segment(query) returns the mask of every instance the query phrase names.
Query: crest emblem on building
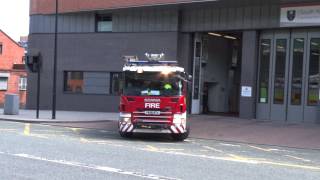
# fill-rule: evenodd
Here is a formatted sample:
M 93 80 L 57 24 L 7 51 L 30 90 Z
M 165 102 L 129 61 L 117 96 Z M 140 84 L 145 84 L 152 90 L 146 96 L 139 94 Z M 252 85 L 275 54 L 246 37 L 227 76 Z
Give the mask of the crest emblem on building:
M 287 13 L 287 18 L 289 21 L 293 21 L 296 17 L 296 10 L 288 10 Z

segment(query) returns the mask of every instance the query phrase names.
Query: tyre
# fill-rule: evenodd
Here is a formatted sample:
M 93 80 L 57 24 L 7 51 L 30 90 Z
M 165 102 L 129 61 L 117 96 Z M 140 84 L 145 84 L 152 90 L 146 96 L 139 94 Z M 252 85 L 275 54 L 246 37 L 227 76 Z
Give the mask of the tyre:
M 177 134 L 173 134 L 171 135 L 173 139 L 173 140 L 178 141 L 183 141 L 188 138 L 190 131 L 190 127 L 187 127 L 187 131 L 185 133 Z
M 124 138 L 129 138 L 133 136 L 133 133 L 131 133 L 123 132 L 119 131 L 120 136 Z

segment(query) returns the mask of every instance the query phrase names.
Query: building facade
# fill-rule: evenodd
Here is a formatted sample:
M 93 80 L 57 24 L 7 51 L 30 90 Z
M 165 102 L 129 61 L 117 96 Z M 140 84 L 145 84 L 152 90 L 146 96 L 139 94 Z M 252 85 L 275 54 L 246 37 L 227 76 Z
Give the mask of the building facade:
M 25 107 L 26 103 L 27 77 L 27 73 L 25 70 L 24 61 L 25 51 L 23 47 L 22 47 L 16 42 L 10 38 L 7 34 L 0 30 L 0 106 L 3 107 L 5 100 L 5 94 L 8 93 L 18 94 L 20 99 L 20 107 Z
M 159 0 L 137 1 L 132 0 L 120 1 L 103 1 L 59 0 L 58 33 L 58 65 L 57 108 L 65 110 L 110 111 L 117 111 L 118 104 L 119 77 L 123 63 L 122 55 L 136 55 L 143 58 L 145 52 L 165 53 L 167 59 L 176 59 L 194 78 L 190 86 L 189 103 L 191 113 L 198 114 L 206 111 L 237 115 L 243 118 L 255 118 L 268 120 L 294 122 L 319 122 L 320 40 L 320 4 L 315 0 L 245 0 L 195 1 Z M 29 48 L 40 50 L 43 63 L 41 86 L 41 108 L 51 109 L 51 94 L 52 88 L 55 6 L 55 0 L 31 0 Z M 36 100 L 36 75 L 30 74 L 28 101 L 27 108 L 35 108 Z

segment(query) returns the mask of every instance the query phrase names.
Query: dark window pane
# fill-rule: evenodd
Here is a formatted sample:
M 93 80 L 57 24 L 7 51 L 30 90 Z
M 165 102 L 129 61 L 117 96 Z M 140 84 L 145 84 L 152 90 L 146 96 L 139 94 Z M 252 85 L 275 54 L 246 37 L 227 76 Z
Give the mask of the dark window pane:
M 84 72 L 83 79 L 83 93 L 88 94 L 109 94 L 110 92 L 110 73 L 100 72 Z
M 97 23 L 96 22 L 97 27 L 96 28 L 98 32 L 111 32 L 112 30 L 112 16 L 110 15 L 97 15 L 97 19 L 96 17 Z
M 76 71 L 72 72 L 65 72 L 65 76 L 64 89 L 67 92 L 77 93 L 90 94 L 109 94 L 110 92 L 110 73 L 104 72 L 85 72 Z
M 318 104 L 319 96 L 319 80 L 320 66 L 319 68 L 320 62 L 320 38 L 315 38 L 310 40 L 310 62 L 309 67 L 308 86 L 308 105 L 311 106 L 315 106 Z
M 111 94 L 118 95 L 120 94 L 120 92 L 121 86 L 120 88 L 121 82 L 120 84 L 121 77 L 121 73 L 112 73 L 112 85 Z
M 0 44 L 0 54 L 2 54 L 3 50 L 3 46 L 1 42 Z
M 65 72 L 65 80 L 64 85 L 65 83 L 64 90 L 68 92 L 78 93 L 82 93 L 83 91 L 83 72 Z
M 284 104 L 284 99 L 285 79 L 285 71 L 287 52 L 287 40 L 285 39 L 278 39 L 276 42 L 276 51 L 275 68 L 274 87 L 274 104 Z
M 83 72 L 70 72 L 71 79 L 73 79 L 82 80 L 83 78 Z
M 0 90 L 7 90 L 8 88 L 8 77 L 0 77 Z
M 259 79 L 259 102 L 262 103 L 268 103 L 268 99 L 269 75 L 270 59 L 271 41 L 272 40 L 267 39 L 263 39 L 262 41 L 261 39 L 260 50 L 260 60 Z
M 302 38 L 296 38 L 298 39 L 294 39 L 293 50 L 292 69 L 292 73 L 291 92 L 291 105 L 301 105 L 302 93 L 302 87 L 303 69 L 304 49 L 304 39 Z

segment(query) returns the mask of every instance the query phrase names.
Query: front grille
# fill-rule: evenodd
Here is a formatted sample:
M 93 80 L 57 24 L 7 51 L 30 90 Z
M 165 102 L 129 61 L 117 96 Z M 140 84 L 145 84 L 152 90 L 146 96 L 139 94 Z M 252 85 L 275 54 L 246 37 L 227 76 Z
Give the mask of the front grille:
M 140 122 L 139 124 L 139 122 L 135 124 L 135 128 L 142 129 L 168 129 L 169 127 L 169 125 L 161 123 L 142 123 Z
M 137 123 L 159 123 L 157 124 L 169 123 L 171 122 L 173 117 L 172 112 L 168 112 L 160 111 L 160 114 L 158 115 L 146 115 L 145 111 L 138 111 L 137 112 L 133 112 L 133 121 Z M 151 110 L 146 110 L 146 111 L 150 111 Z

